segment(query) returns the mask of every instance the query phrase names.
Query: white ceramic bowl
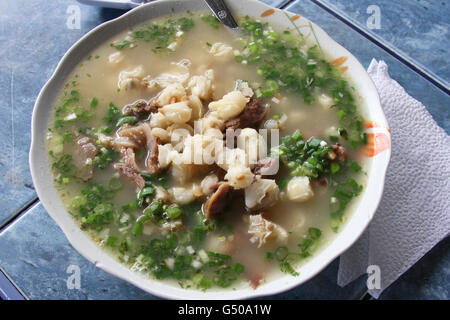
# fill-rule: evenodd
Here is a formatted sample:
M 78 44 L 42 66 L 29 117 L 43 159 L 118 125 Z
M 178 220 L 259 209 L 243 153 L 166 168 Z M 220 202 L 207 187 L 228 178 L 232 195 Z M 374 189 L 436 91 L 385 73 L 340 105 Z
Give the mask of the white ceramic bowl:
M 48 123 L 56 97 L 69 74 L 83 59 L 101 43 L 122 31 L 146 21 L 175 12 L 207 10 L 203 0 L 161 0 L 136 8 L 116 19 L 98 26 L 75 43 L 63 57 L 51 78 L 42 89 L 35 104 L 32 119 L 32 141 L 30 153 L 30 167 L 36 191 L 42 203 L 50 215 L 61 228 L 74 248 L 87 259 L 105 271 L 125 280 L 150 293 L 164 298 L 207 299 L 239 299 L 274 294 L 290 289 L 303 283 L 316 275 L 357 240 L 372 219 L 382 195 L 384 180 L 390 157 L 390 136 L 387 122 L 383 113 L 377 91 L 372 81 L 361 64 L 345 49 L 329 37 L 320 27 L 312 24 L 318 40 L 324 51 L 331 53 L 335 58 L 344 57 L 347 76 L 352 79 L 357 92 L 361 97 L 363 102 L 361 108 L 368 122 L 367 127 L 372 130 L 371 143 L 367 151 L 372 160 L 370 173 L 367 184 L 355 212 L 349 218 L 335 240 L 313 257 L 301 267 L 300 275 L 296 277 L 288 275 L 262 285 L 256 289 L 220 290 L 212 290 L 205 292 L 184 289 L 146 278 L 130 270 L 107 254 L 84 233 L 65 209 L 54 186 L 45 141 Z M 281 10 L 275 9 L 255 0 L 227 0 L 228 6 L 235 15 L 248 15 L 291 28 L 292 24 Z M 302 17 L 296 17 L 295 23 L 303 28 L 304 34 L 308 33 L 309 21 Z

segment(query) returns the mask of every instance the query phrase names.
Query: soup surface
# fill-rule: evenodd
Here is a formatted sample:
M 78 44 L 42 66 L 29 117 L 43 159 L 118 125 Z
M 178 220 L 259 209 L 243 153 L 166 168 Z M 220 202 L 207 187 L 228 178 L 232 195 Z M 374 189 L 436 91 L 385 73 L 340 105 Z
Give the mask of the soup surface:
M 150 22 L 126 31 L 98 47 L 71 74 L 54 107 L 54 116 L 49 123 L 48 150 L 56 186 L 67 209 L 85 231 L 106 250 L 134 271 L 184 287 L 205 290 L 213 287 L 232 288 L 250 286 L 254 288 L 284 273 L 296 276 L 301 270 L 301 264 L 332 240 L 352 210 L 363 188 L 368 167 L 361 152 L 367 141 L 355 91 L 312 37 L 303 36 L 298 29 L 279 28 L 250 17 L 241 17 L 240 22 L 243 32 L 239 36 L 227 30 L 211 15 L 186 13 Z

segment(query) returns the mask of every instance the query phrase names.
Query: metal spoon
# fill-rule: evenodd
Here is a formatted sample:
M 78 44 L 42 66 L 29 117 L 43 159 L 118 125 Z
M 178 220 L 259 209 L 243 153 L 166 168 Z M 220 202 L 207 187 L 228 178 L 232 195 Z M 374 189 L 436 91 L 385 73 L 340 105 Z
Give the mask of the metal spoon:
M 223 0 L 205 0 L 206 3 L 210 9 L 219 21 L 226 26 L 236 31 L 240 28 L 239 27 L 232 15 L 230 11 Z

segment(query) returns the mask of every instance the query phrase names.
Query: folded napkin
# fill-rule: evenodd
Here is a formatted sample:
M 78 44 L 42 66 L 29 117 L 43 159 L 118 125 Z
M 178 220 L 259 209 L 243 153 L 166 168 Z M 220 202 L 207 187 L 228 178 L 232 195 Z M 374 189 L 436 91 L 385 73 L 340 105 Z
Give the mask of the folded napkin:
M 369 288 L 369 294 L 376 298 L 392 283 L 441 240 L 450 234 L 450 137 L 438 126 L 424 106 L 412 97 L 394 80 L 388 75 L 388 67 L 384 61 L 373 60 L 367 70 L 379 92 L 382 106 L 391 130 L 392 148 L 392 155 L 386 178 L 383 196 L 379 206 L 368 228 L 357 242 L 341 256 L 338 277 L 338 284 L 343 287 L 366 272 L 371 264 L 379 267 L 381 284 L 380 289 Z M 369 269 L 371 275 L 374 269 Z

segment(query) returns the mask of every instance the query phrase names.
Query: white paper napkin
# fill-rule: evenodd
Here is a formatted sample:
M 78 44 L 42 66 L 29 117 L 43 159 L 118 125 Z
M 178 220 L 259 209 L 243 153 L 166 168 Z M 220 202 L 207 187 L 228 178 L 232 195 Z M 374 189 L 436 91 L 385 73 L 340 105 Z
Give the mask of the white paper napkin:
M 388 75 L 388 67 L 384 61 L 377 62 L 374 58 L 367 71 L 374 81 L 380 95 L 382 106 L 391 130 L 392 146 L 392 155 L 386 178 L 383 196 L 377 211 L 368 228 L 354 245 L 340 257 L 338 284 L 343 287 L 366 272 L 369 265 L 379 266 L 381 285 L 380 289 L 369 289 L 369 294 L 376 298 L 391 284 L 442 239 L 449 235 L 450 231 L 450 137 L 438 126 L 424 106 L 412 97 L 394 80 Z

